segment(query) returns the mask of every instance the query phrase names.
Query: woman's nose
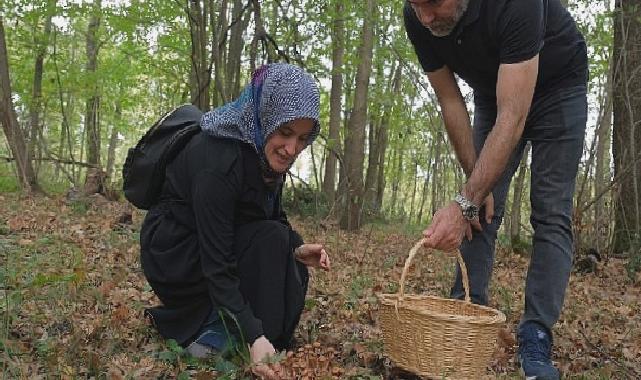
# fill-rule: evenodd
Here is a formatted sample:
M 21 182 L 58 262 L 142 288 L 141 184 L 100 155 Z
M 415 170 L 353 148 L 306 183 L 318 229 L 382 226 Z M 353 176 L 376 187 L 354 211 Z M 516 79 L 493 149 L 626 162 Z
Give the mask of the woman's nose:
M 288 138 L 284 146 L 286 153 L 291 156 L 296 155 L 297 151 L 297 139 L 295 138 Z

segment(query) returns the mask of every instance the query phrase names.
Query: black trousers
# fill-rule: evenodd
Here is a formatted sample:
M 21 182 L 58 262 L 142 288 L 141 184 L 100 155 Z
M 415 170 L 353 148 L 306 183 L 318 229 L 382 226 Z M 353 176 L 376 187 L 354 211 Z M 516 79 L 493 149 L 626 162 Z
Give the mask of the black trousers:
M 289 227 L 277 221 L 262 220 L 237 227 L 234 244 L 234 251 L 237 261 L 236 275 L 240 278 L 240 291 L 249 304 L 255 317 L 261 320 L 264 334 L 278 350 L 288 348 L 301 315 L 307 290 L 309 276 L 307 268 L 294 259 Z M 179 344 L 186 346 L 199 336 L 220 310 L 211 303 L 204 277 L 192 274 L 190 278 L 166 280 L 161 283 L 148 276 L 148 282 L 165 305 L 147 309 L 146 313 L 151 319 L 162 336 L 168 339 L 175 339 Z M 143 258 L 153 261 L 155 266 L 172 267 L 176 258 L 167 261 L 172 255 L 199 255 L 197 246 L 192 250 L 177 249 L 172 252 L 163 251 L 154 256 L 154 249 L 143 250 Z M 146 242 L 154 237 L 152 232 L 141 233 L 141 242 Z M 187 285 L 193 277 L 200 278 L 199 284 Z M 194 257 L 192 268 L 199 268 L 199 258 Z M 226 319 L 227 326 L 234 326 L 233 320 Z M 197 236 L 191 236 L 185 240 L 197 241 Z
M 307 291 L 309 275 L 306 266 L 294 260 L 293 249 L 290 240 L 289 228 L 278 221 L 259 221 L 241 226 L 236 232 L 234 249 L 237 253 L 241 292 L 250 305 L 255 316 L 262 321 L 264 334 L 277 349 L 283 349 L 288 348 L 304 307 L 305 295 Z

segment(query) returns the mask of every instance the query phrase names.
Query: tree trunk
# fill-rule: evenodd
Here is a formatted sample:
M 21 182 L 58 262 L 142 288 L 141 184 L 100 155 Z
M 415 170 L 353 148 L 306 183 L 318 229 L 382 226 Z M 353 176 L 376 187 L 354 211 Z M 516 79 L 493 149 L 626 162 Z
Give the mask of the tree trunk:
M 217 107 L 231 100 L 228 95 L 227 89 L 223 81 L 224 66 L 222 57 L 225 49 L 227 38 L 228 29 L 227 14 L 227 10 L 228 0 L 222 0 L 220 6 L 216 26 L 214 30 L 213 26 L 211 31 L 215 30 L 215 34 L 212 38 L 213 43 L 212 50 L 212 58 L 214 65 L 214 76 L 215 86 L 217 93 L 213 98 L 213 107 Z M 211 18 L 213 21 L 213 14 Z
M 40 116 L 42 105 L 42 88 L 43 66 L 52 23 L 52 14 L 49 12 L 46 17 L 43 36 L 39 36 L 38 31 L 34 31 L 35 38 L 36 54 L 34 72 L 34 78 L 32 92 L 32 98 L 30 110 L 30 135 L 28 149 L 28 157 L 34 157 L 38 139 L 40 135 Z M 37 178 L 37 170 L 36 175 Z
M 189 6 L 187 10 L 190 31 L 191 45 L 191 53 L 190 58 L 191 62 L 190 83 L 190 91 L 191 103 L 203 111 L 207 111 L 210 106 L 209 92 L 210 82 L 210 73 L 208 69 L 207 50 L 207 33 L 208 17 L 210 16 L 209 5 L 210 2 L 206 0 L 202 2 L 199 0 L 189 0 Z
M 334 19 L 332 27 L 332 66 L 331 81 L 330 102 L 329 133 L 327 141 L 327 148 L 328 152 L 326 156 L 324 177 L 323 182 L 323 192 L 330 205 L 333 205 L 335 200 L 335 184 L 337 157 L 341 150 L 340 137 L 341 113 L 342 99 L 343 77 L 342 73 L 343 67 L 343 60 L 345 48 L 344 39 L 344 20 L 342 16 L 344 12 L 344 2 L 341 0 L 335 0 L 334 4 L 336 17 Z
M 390 121 L 395 102 L 393 102 L 389 109 L 386 109 L 378 136 L 379 155 L 379 159 L 375 205 L 375 210 L 380 211 L 382 207 L 383 198 L 386 184 L 385 181 L 385 161 L 388 144 L 388 140 Z M 396 100 L 401 91 L 401 85 L 402 65 L 399 63 L 394 73 L 392 89 L 392 98 Z
M 419 212 L 417 216 L 417 223 L 422 223 L 424 208 L 427 195 L 431 178 L 431 171 L 430 169 L 434 153 L 434 139 L 432 139 L 429 145 L 430 145 L 428 156 L 426 163 L 426 168 L 425 175 L 421 197 Z
M 615 5 L 614 28 L 615 32 L 614 43 L 614 97 L 613 108 L 614 118 L 613 141 L 613 152 L 615 176 L 620 180 L 615 201 L 615 232 L 613 248 L 616 253 L 629 251 L 638 244 L 641 237 L 641 166 L 639 158 L 639 151 L 641 147 L 641 134 L 636 130 L 641 121 L 641 73 L 639 69 L 641 65 L 641 0 L 616 0 Z
M 606 201 L 607 197 L 601 195 L 609 186 L 611 180 L 610 175 L 610 167 L 611 163 L 610 159 L 612 112 L 612 63 L 610 60 L 610 66 L 605 87 L 605 91 L 604 110 L 598 126 L 596 139 L 598 139 L 596 151 L 595 180 L 595 195 L 601 197 L 595 203 L 594 210 L 595 220 L 594 227 L 595 245 L 598 252 L 602 252 L 607 244 L 603 243 L 609 235 L 609 225 L 610 217 Z
M 117 145 L 118 139 L 117 140 L 119 126 L 121 122 L 122 118 L 122 113 L 120 100 L 117 100 L 115 112 L 115 118 L 114 123 L 112 127 L 109 141 L 108 152 L 107 160 L 106 173 L 107 182 L 112 182 L 115 163 L 115 153 Z
M 232 14 L 233 15 L 232 19 L 235 24 L 231 27 L 231 31 L 229 41 L 226 68 L 226 77 L 225 75 L 227 93 L 234 99 L 238 97 L 240 90 L 241 55 L 244 47 L 243 38 L 243 34 L 245 29 L 246 17 L 244 17 L 244 8 L 242 0 L 234 0 L 234 4 Z
M 418 164 L 418 159 L 415 154 L 412 158 L 414 166 L 413 170 L 412 181 L 412 192 L 410 204 L 410 210 L 408 218 L 408 221 L 411 223 L 412 220 L 414 215 L 415 207 L 416 192 L 417 188 Z
M 85 121 L 85 125 L 87 157 L 87 163 L 99 169 L 100 165 L 101 136 L 98 116 L 99 108 L 99 97 L 96 74 L 97 64 L 99 49 L 98 31 L 100 27 L 101 19 L 101 0 L 97 0 L 93 7 L 87 31 L 86 42 L 86 55 L 87 59 L 86 68 L 86 78 L 90 84 L 90 94 L 86 102 Z
M 513 194 L 511 210 L 509 218 L 509 233 L 511 245 L 513 247 L 517 246 L 520 242 L 521 221 L 522 199 L 527 169 L 527 164 L 530 148 L 529 143 L 525 149 L 519 167 L 516 179 L 513 188 Z
M 441 161 L 442 140 L 442 136 L 440 132 L 437 132 L 438 135 L 435 137 L 436 141 L 436 145 L 434 149 L 434 158 L 432 164 L 432 178 L 431 205 L 431 215 L 434 215 L 437 210 L 439 206 L 438 193 L 439 186 L 437 184 L 440 180 L 443 175 L 443 170 L 439 169 L 444 165 Z
M 367 114 L 369 79 L 371 74 L 376 0 L 367 0 L 361 39 L 361 45 L 358 52 L 359 61 L 356 77 L 356 84 L 352 112 L 348 126 L 345 158 L 347 165 L 347 184 L 348 192 L 347 207 L 341 219 L 341 228 L 348 230 L 359 230 L 361 223 L 361 210 L 363 202 L 363 171 L 364 157 L 365 127 L 367 120 Z
M 19 126 L 16 113 L 13 104 L 10 78 L 9 73 L 9 66 L 3 21 L 0 15 L 0 121 L 16 165 L 16 171 L 18 178 L 18 183 L 22 191 L 28 193 L 34 191 L 40 192 L 41 190 L 37 182 L 31 161 L 28 155 L 27 147 L 22 130 Z

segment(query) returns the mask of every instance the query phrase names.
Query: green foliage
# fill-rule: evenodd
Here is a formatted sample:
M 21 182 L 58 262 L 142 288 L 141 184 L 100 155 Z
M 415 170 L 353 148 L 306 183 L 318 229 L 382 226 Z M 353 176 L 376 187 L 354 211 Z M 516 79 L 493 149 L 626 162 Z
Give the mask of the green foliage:
M 630 280 L 634 281 L 636 278 L 638 272 L 641 272 L 641 236 L 637 236 L 636 238 L 631 239 L 628 261 L 625 266 L 627 274 Z
M 292 214 L 299 215 L 303 217 L 311 217 L 322 218 L 328 215 L 330 208 L 324 194 L 317 190 L 310 187 L 300 186 L 299 185 L 293 186 L 289 185 L 284 187 L 282 201 L 283 199 L 283 208 L 287 213 Z
M 20 189 L 18 185 L 16 177 L 13 174 L 9 165 L 0 164 L 0 193 L 11 193 L 19 191 Z

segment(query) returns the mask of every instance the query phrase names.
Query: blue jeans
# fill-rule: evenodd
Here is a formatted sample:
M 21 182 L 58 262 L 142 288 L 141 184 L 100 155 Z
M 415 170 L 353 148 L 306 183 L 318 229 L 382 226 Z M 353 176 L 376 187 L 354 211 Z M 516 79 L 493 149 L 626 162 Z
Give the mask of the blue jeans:
M 495 203 L 495 214 L 490 225 L 485 223 L 485 218 L 481 216 L 482 232 L 474 231 L 472 241 L 465 239 L 461 247 L 461 252 L 468 269 L 472 302 L 487 305 L 490 278 L 492 273 L 497 232 L 503 217 L 505 202 L 511 180 L 521 160 L 527 141 L 532 145 L 530 198 L 531 208 L 530 221 L 534 231 L 533 240 L 533 250 L 527 276 L 525 294 L 525 310 L 521 322 L 535 321 L 551 329 L 558 319 L 561 311 L 572 265 L 573 249 L 573 238 L 571 225 L 576 174 L 582 153 L 587 117 L 587 99 L 585 85 L 552 91 L 533 100 L 526 122 L 523 136 L 512 155 L 504 172 L 492 191 Z M 473 128 L 475 150 L 479 153 L 496 120 L 496 103 L 476 99 Z M 457 267 L 456 279 L 451 291 L 451 297 L 462 299 L 464 294 L 462 285 L 460 268 Z

